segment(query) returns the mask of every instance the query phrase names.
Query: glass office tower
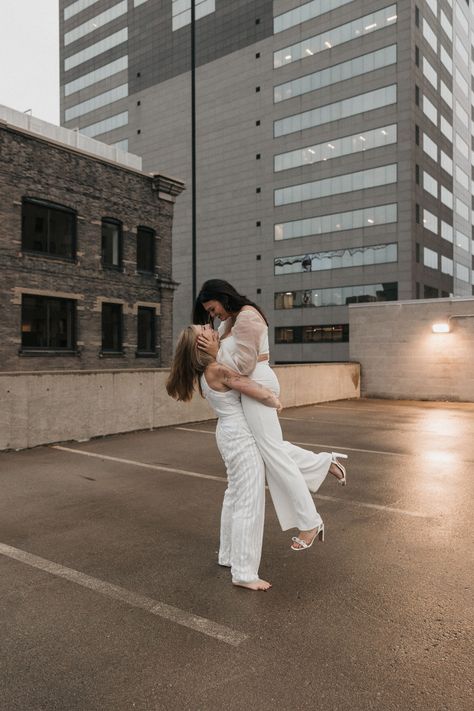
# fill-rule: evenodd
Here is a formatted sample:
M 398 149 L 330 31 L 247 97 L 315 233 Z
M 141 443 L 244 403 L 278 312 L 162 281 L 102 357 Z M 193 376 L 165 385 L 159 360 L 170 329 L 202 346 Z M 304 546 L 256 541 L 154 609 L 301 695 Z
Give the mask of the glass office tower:
M 146 171 L 162 171 L 185 180 L 188 186 L 175 209 L 173 273 L 179 284 L 175 300 L 175 332 L 189 320 L 191 308 L 192 230 L 191 152 L 193 129 L 196 149 L 196 202 L 197 284 L 210 277 L 224 277 L 262 306 L 269 316 L 272 357 L 277 362 L 346 360 L 349 352 L 348 304 L 356 302 L 472 295 L 472 108 L 471 68 L 474 39 L 473 8 L 464 0 L 311 0 L 195 0 L 195 22 L 191 25 L 191 0 L 60 0 L 62 124 L 142 156 Z M 195 64 L 195 122 L 191 114 L 191 65 Z M 194 28 L 195 52 L 191 57 L 191 35 Z

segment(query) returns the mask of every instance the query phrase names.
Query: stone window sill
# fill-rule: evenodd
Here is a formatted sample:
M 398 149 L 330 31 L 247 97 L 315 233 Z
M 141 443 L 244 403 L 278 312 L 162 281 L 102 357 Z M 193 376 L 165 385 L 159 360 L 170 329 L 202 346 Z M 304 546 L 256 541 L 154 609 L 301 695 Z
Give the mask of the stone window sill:
M 73 349 L 66 350 L 56 349 L 20 349 L 18 353 L 21 357 L 46 357 L 53 356 L 55 357 L 60 356 L 67 357 L 76 356 L 80 356 L 80 351 Z

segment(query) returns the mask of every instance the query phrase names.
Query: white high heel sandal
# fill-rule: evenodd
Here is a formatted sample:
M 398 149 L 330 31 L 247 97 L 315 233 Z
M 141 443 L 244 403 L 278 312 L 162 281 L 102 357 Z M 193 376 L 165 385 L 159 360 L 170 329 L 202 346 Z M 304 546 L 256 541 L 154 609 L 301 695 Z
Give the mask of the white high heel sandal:
M 347 486 L 347 474 L 346 469 L 337 459 L 348 459 L 348 455 L 336 452 L 332 452 L 331 464 L 334 464 L 339 470 L 343 474 L 342 478 L 337 479 L 338 483 L 342 486 Z
M 297 544 L 297 546 L 292 545 L 290 546 L 291 550 L 298 551 L 306 550 L 312 546 L 316 539 L 318 539 L 322 542 L 324 542 L 324 523 L 321 523 L 317 528 L 312 540 L 308 543 L 302 539 L 296 536 L 292 537 L 293 544 Z

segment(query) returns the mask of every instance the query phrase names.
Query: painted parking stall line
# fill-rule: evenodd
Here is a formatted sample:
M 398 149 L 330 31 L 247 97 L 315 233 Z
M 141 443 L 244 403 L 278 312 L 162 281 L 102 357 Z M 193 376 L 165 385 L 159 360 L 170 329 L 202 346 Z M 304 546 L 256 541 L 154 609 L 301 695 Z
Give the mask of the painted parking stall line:
M 222 476 L 209 475 L 191 471 L 144 463 L 139 461 L 120 458 L 56 445 L 52 445 L 52 449 L 61 451 L 119 463 L 126 464 L 152 470 L 174 473 L 186 476 L 216 481 L 223 483 L 227 483 L 227 479 Z M 341 504 L 385 511 L 389 513 L 402 514 L 414 517 L 423 518 L 429 518 L 429 516 L 423 513 L 403 509 L 386 505 L 382 505 L 343 498 L 327 496 L 317 494 L 316 498 Z M 212 434 L 214 433 L 204 430 L 205 434 Z M 199 431 L 191 429 L 192 433 Z
M 103 454 L 95 453 L 57 445 L 52 445 L 52 449 L 58 450 L 104 460 L 116 462 L 153 470 L 162 471 L 183 475 L 191 477 L 226 482 L 227 480 L 221 476 L 209 475 L 196 472 L 163 466 L 150 464 L 138 461 L 115 457 Z
M 171 605 L 167 604 L 88 575 L 74 569 L 69 568 L 0 542 L 0 554 L 4 556 L 22 563 L 100 594 L 106 597 L 122 602 L 132 607 L 141 609 L 151 614 L 208 636 L 232 646 L 238 646 L 250 636 L 208 619 L 185 611 Z
M 358 448 L 349 447 L 345 447 L 338 445 L 332 445 L 310 442 L 298 442 L 296 441 L 291 444 L 321 449 L 325 451 L 348 451 L 381 455 L 394 456 L 410 456 L 412 455 L 397 452 Z M 176 430 L 199 433 L 206 434 L 214 434 L 214 431 L 202 429 L 181 427 L 175 427 Z

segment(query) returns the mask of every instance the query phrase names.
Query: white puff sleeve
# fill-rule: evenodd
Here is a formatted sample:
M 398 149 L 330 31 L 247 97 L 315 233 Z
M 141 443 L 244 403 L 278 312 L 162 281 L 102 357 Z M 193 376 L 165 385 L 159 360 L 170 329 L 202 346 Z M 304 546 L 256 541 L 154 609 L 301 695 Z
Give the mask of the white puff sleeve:
M 235 369 L 243 375 L 248 375 L 253 372 L 256 366 L 261 342 L 267 331 L 267 326 L 261 315 L 253 308 L 251 309 L 244 309 L 240 311 L 232 328 L 233 344 L 234 348 L 229 352 L 224 343 L 219 350 L 217 357 L 217 362 L 222 362 Z

